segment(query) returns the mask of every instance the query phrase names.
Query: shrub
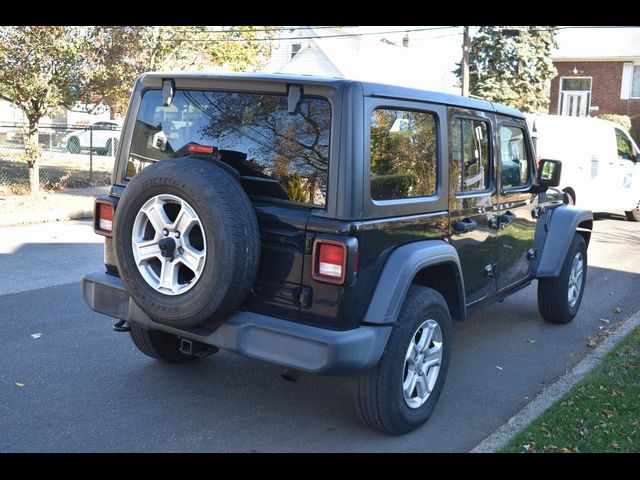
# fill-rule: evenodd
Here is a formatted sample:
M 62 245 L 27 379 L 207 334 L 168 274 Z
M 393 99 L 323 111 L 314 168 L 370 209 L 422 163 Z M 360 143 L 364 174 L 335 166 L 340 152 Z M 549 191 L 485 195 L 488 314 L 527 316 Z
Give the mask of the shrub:
M 384 175 L 372 176 L 370 185 L 372 198 L 378 200 L 382 199 L 403 198 L 407 197 L 408 193 L 414 182 L 414 178 L 413 175 L 401 174 L 394 174 L 390 175 Z
M 629 133 L 631 133 L 631 129 L 632 125 L 630 117 L 626 115 L 610 114 L 603 114 L 599 115 L 600 119 L 612 121 L 619 124 L 621 126 Z

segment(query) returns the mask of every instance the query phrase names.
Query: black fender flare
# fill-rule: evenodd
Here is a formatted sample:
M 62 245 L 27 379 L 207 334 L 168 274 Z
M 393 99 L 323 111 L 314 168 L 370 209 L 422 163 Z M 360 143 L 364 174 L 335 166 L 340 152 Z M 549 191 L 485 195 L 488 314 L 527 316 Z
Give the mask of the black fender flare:
M 390 324 L 395 323 L 408 290 L 415 276 L 423 269 L 437 265 L 448 264 L 452 265 L 456 273 L 457 295 L 458 308 L 461 313 L 462 320 L 466 316 L 464 284 L 458 254 L 454 247 L 442 240 L 426 240 L 411 243 L 397 248 L 389 256 L 384 266 L 365 316 L 365 322 L 375 324 Z
M 551 216 L 543 225 L 547 228 L 537 229 L 536 234 L 545 238 L 536 238 L 536 244 L 542 246 L 538 261 L 534 266 L 534 278 L 554 278 L 559 276 L 565 258 L 577 229 L 584 224 L 592 226 L 593 216 L 592 211 L 565 205 L 560 205 L 544 213 Z

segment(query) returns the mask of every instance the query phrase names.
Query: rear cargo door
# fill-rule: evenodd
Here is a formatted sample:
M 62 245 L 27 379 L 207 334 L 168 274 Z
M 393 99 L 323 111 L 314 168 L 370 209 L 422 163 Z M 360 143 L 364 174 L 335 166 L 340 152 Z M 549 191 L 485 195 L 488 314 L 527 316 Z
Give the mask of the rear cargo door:
M 300 299 L 305 297 L 301 284 L 301 277 L 303 269 L 305 238 L 305 229 L 311 209 L 267 202 L 253 201 L 260 229 L 261 245 L 261 258 L 257 279 L 251 292 L 244 304 L 245 307 L 255 312 L 279 316 L 293 319 L 297 317 L 300 309 Z

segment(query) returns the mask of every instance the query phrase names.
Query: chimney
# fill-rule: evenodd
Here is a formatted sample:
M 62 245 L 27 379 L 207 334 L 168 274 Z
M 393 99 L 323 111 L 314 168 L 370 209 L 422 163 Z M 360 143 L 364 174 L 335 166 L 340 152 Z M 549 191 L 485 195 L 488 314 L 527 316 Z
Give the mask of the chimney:
M 404 48 L 408 48 L 409 46 L 409 36 L 407 31 L 403 37 L 402 41 L 402 45 Z

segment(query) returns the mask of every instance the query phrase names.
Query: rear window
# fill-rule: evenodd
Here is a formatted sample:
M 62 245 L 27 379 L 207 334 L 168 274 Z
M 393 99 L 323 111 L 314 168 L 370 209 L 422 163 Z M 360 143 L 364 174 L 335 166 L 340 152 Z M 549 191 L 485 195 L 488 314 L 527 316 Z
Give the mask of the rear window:
M 177 90 L 171 106 L 164 107 L 161 90 L 149 90 L 144 93 L 134 129 L 126 175 L 129 180 L 149 163 L 170 158 L 196 157 L 223 163 L 237 171 L 248 194 L 325 207 L 328 175 L 331 109 L 326 99 L 304 97 L 297 114 L 289 115 L 286 96 L 266 94 Z

